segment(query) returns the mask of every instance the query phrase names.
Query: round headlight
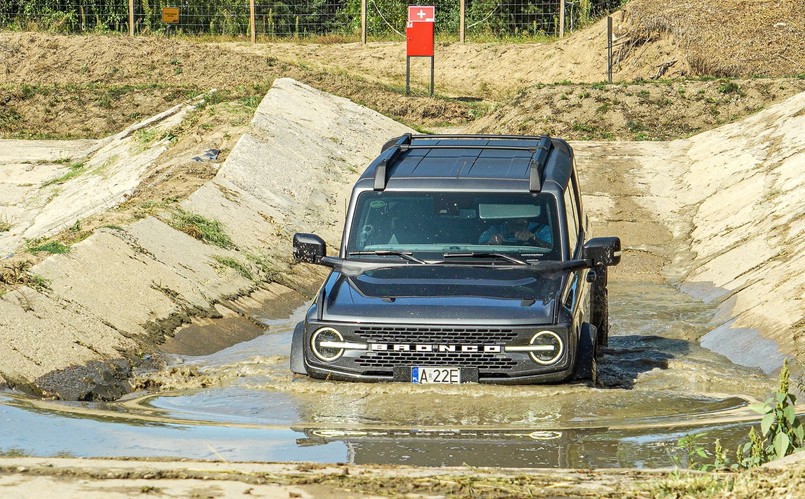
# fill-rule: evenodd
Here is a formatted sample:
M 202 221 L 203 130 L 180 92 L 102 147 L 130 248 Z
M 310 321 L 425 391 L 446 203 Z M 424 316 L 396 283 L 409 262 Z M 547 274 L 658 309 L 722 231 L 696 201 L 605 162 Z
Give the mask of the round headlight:
M 537 333 L 533 336 L 530 342 L 531 346 L 537 346 L 542 348 L 532 350 L 529 352 L 531 357 L 536 363 L 544 365 L 549 365 L 554 363 L 560 359 L 564 350 L 564 345 L 559 335 L 554 332 L 545 330 Z
M 345 349 L 327 345 L 330 343 L 343 343 L 343 336 L 336 330 L 329 327 L 318 329 L 312 336 L 310 342 L 312 351 L 316 357 L 325 362 L 331 362 L 340 358 Z

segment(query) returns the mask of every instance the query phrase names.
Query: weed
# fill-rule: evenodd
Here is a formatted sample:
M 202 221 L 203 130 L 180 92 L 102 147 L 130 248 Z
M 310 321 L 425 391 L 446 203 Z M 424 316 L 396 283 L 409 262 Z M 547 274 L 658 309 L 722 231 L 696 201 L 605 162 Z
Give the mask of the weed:
M 642 123 L 638 121 L 628 120 L 626 124 L 627 130 L 631 132 L 642 132 L 646 130 L 646 126 Z
M 21 449 L 12 447 L 6 450 L 0 450 L 0 456 L 3 457 L 15 458 L 20 457 L 26 457 L 31 455 L 25 451 Z
M 39 290 L 47 289 L 49 285 L 49 281 L 38 274 L 34 274 L 29 271 L 31 263 L 25 260 L 15 260 L 3 264 L 0 268 L 0 283 L 11 286 L 20 285 L 26 285 L 32 288 Z
M 704 434 L 688 435 L 678 440 L 676 448 L 687 452 L 688 467 L 705 471 L 713 469 L 734 468 L 753 468 L 794 453 L 805 447 L 805 429 L 796 415 L 796 396 L 790 392 L 790 370 L 786 359 L 779 377 L 779 385 L 775 395 L 763 403 L 753 404 L 748 407 L 763 416 L 760 425 L 760 432 L 756 431 L 755 426 L 751 428 L 748 437 L 748 441 L 739 446 L 736 452 L 736 461 L 731 464 L 719 440 L 715 440 L 715 452 L 711 453 L 698 444 Z M 713 464 L 706 464 L 696 460 L 696 458 L 714 457 Z M 674 462 L 680 463 L 678 456 L 674 456 Z
M 0 217 L 0 233 L 10 231 L 12 227 L 12 225 L 10 221 L 9 221 L 4 217 Z
M 723 94 L 742 94 L 739 85 L 734 82 L 730 81 L 725 81 L 719 86 L 718 91 Z
M 638 91 L 637 94 L 638 97 L 643 99 L 647 99 L 650 95 L 649 91 L 645 89 L 642 89 Z
M 712 454 L 701 445 L 701 440 L 707 435 L 704 433 L 697 433 L 684 436 L 677 441 L 676 449 L 683 452 L 683 457 L 681 458 L 677 455 L 673 455 L 674 464 L 679 467 L 685 467 L 690 469 L 706 471 L 707 464 L 703 464 L 700 460 L 710 458 Z
M 253 280 L 253 275 L 249 269 L 242 263 L 236 259 L 231 257 L 226 257 L 218 255 L 213 255 L 212 258 L 217 262 L 223 266 L 230 268 L 234 270 L 243 277 L 249 280 Z
M 69 230 L 74 233 L 76 233 L 80 232 L 82 227 L 80 218 L 79 219 L 75 221 L 75 223 L 70 226 Z
M 29 245 L 26 250 L 31 253 L 39 253 L 43 252 L 53 254 L 61 254 L 68 253 L 71 248 L 57 241 L 50 241 L 45 243 L 40 244 L 36 244 L 36 242 L 32 243 L 36 245 Z
M 278 279 L 279 273 L 274 267 L 270 259 L 267 255 L 247 254 L 247 259 L 253 263 L 263 275 L 265 279 L 274 282 Z
M 805 429 L 796 415 L 796 396 L 790 392 L 790 373 L 786 359 L 780 374 L 778 389 L 774 396 L 763 403 L 750 405 L 750 408 L 763 416 L 760 425 L 764 456 L 767 461 L 776 460 L 791 454 L 805 445 Z M 740 449 L 745 453 L 753 448 L 747 443 Z
M 85 164 L 82 162 L 74 162 L 69 165 L 66 173 L 55 179 L 50 180 L 41 185 L 42 187 L 46 187 L 54 184 L 59 185 L 63 184 L 68 181 L 78 176 L 85 171 Z
M 606 88 L 607 82 L 597 82 L 593 84 L 592 84 L 591 88 L 597 90 L 605 90 Z
M 178 209 L 174 214 L 169 224 L 176 229 L 206 243 L 214 245 L 226 249 L 231 249 L 235 247 L 228 235 L 224 232 L 222 224 L 218 220 L 211 219 L 180 209 Z

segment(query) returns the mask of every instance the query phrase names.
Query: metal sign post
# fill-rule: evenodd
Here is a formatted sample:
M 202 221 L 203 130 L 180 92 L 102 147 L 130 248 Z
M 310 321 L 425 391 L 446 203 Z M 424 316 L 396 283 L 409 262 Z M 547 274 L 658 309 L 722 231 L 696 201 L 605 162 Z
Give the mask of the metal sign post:
M 430 95 L 432 97 L 434 93 L 434 38 L 435 16 L 435 6 L 408 6 L 408 21 L 406 29 L 407 50 L 406 55 L 406 95 L 410 95 L 410 59 L 413 57 L 429 57 L 431 62 Z

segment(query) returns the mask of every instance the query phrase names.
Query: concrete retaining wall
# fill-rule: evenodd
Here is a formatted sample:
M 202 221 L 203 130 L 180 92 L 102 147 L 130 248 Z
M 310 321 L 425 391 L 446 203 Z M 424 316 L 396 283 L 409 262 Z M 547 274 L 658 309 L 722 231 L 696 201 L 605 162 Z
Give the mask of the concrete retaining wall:
M 72 248 L 71 253 L 51 256 L 31 270 L 49 281 L 47 289 L 19 288 L 0 297 L 0 382 L 30 392 L 69 399 L 116 398 L 125 392 L 132 362 L 164 339 L 164 334 L 195 317 L 220 315 L 220 303 L 270 285 L 249 279 L 212 259 L 216 256 L 235 259 L 248 267 L 256 257 L 280 271 L 289 270 L 290 236 L 296 230 L 317 231 L 333 245 L 340 239 L 344 201 L 354 180 L 388 138 L 411 130 L 379 114 L 290 80 L 280 78 L 261 103 L 248 131 L 239 141 L 215 178 L 182 203 L 184 209 L 219 221 L 237 247 L 229 250 L 206 244 L 170 227 L 153 216 L 121 229 L 102 229 Z M 130 180 L 143 170 L 141 162 L 128 162 L 119 158 L 94 182 L 108 181 L 131 190 L 137 183 Z M 291 290 L 295 273 L 285 280 L 289 287 L 272 284 L 270 296 Z M 76 187 L 67 184 L 61 192 L 72 192 Z M 63 217 L 57 222 L 62 225 L 72 223 Z

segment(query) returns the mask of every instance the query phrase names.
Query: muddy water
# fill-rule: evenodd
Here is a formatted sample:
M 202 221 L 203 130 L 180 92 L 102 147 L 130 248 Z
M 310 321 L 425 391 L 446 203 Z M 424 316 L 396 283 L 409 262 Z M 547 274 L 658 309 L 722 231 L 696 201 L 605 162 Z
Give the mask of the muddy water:
M 209 356 L 176 358 L 173 368 L 152 377 L 171 391 L 138 395 L 110 404 L 40 402 L 11 395 L 0 396 L 0 420 L 5 431 L 0 432 L 0 451 L 39 455 L 174 457 L 221 460 L 294 461 L 536 467 L 670 467 L 677 439 L 689 433 L 707 432 L 710 438 L 720 437 L 727 448 L 734 448 L 756 418 L 746 405 L 769 394 L 776 382 L 759 371 L 740 367 L 698 345 L 712 312 L 705 306 L 663 284 L 611 284 L 612 337 L 600 363 L 600 387 L 578 384 L 509 387 L 470 384 L 455 386 L 419 386 L 397 383 L 370 384 L 329 382 L 292 377 L 287 367 L 291 330 L 304 309 L 284 320 L 268 321 L 266 334 Z

